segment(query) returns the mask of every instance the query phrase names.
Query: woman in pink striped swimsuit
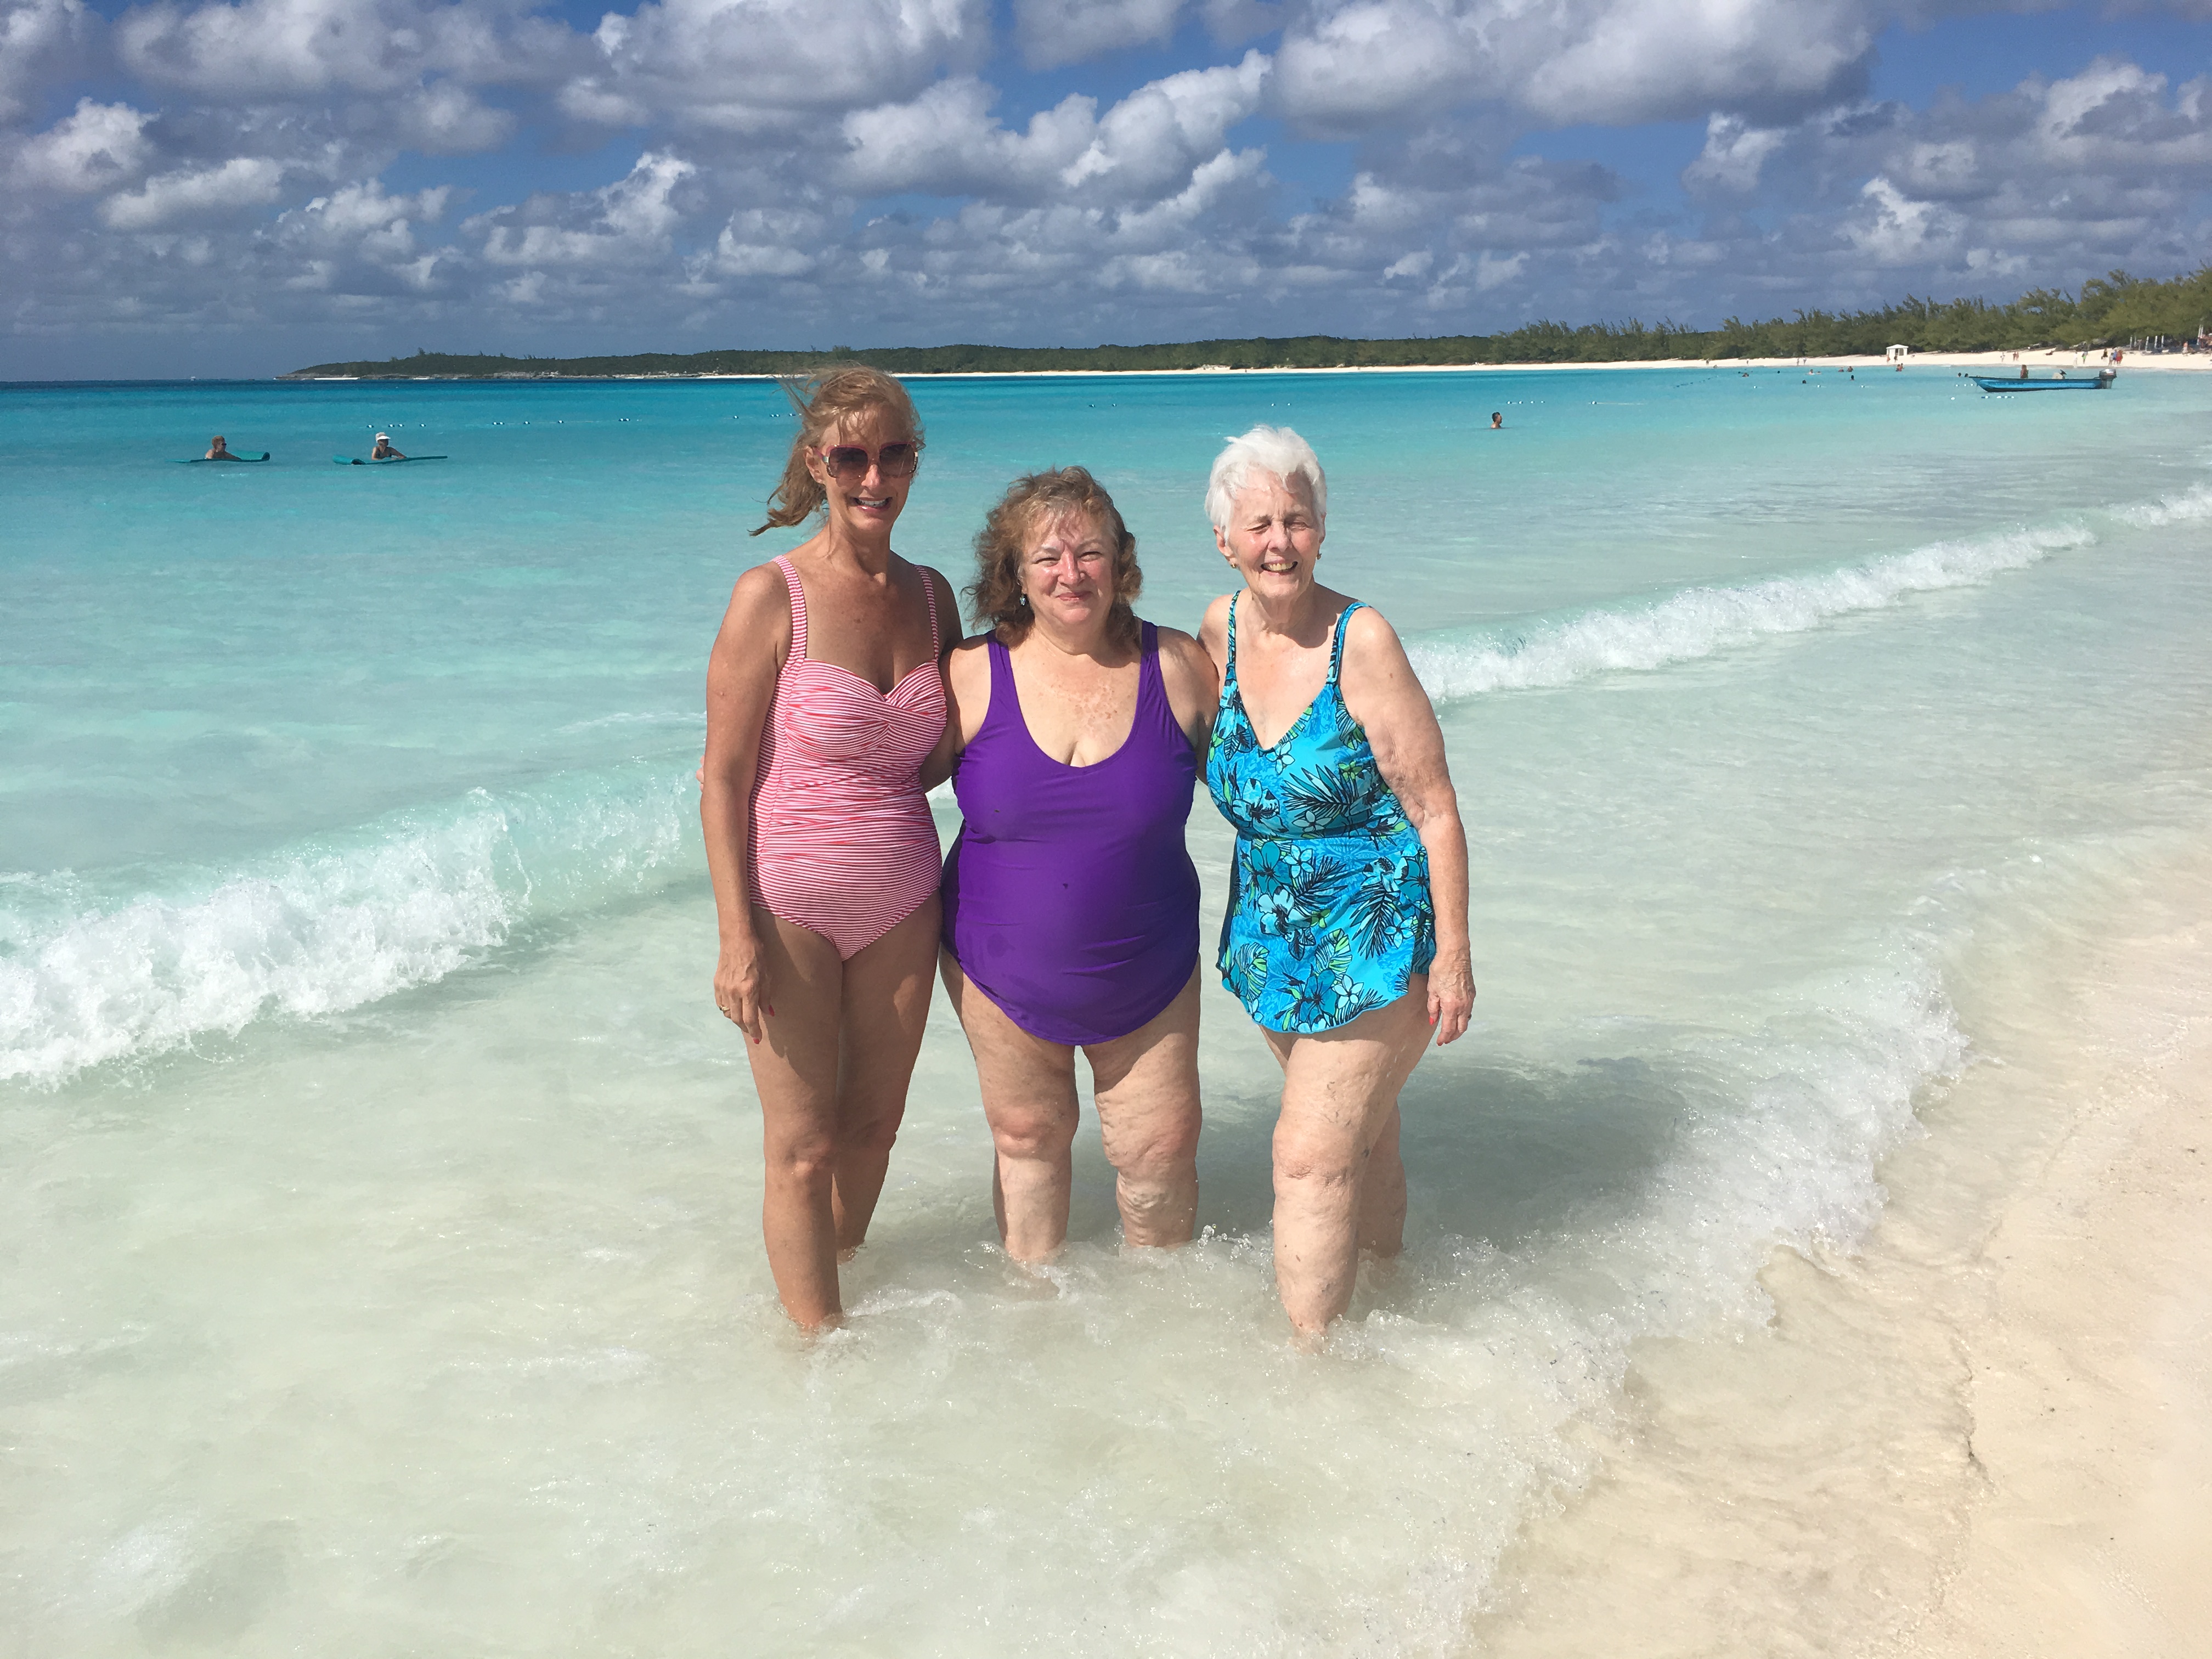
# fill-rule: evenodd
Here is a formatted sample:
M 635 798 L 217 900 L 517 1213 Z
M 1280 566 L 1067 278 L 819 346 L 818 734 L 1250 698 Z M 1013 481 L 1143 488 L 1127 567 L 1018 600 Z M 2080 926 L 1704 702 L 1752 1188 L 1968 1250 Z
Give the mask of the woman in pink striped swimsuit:
M 945 578 L 893 553 L 890 536 L 909 490 L 922 439 L 906 391 L 887 374 L 858 367 L 829 372 L 793 393 L 801 425 L 766 526 L 795 526 L 822 509 L 827 520 L 810 540 L 738 579 L 710 659 L 702 815 L 720 930 L 715 1003 L 744 1033 L 763 1116 L 766 1161 L 763 1225 L 771 1269 L 785 1311 L 806 1329 L 836 1323 L 842 1313 L 836 1264 L 861 1243 L 883 1182 L 923 1030 L 939 934 L 939 848 L 920 775 L 946 735 L 942 653 L 957 639 L 957 610 Z

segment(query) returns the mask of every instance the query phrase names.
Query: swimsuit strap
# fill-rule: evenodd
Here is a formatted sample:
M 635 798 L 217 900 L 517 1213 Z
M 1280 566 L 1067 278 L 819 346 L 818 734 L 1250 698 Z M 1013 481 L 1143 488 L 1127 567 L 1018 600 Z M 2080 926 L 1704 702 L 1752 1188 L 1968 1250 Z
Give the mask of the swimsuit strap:
M 1231 597 L 1227 628 L 1226 668 L 1224 684 L 1224 696 L 1235 688 L 1237 682 L 1237 603 L 1238 596 L 1232 593 Z
M 1364 602 L 1355 600 L 1347 605 L 1340 614 L 1335 627 L 1331 663 L 1326 684 L 1333 685 L 1338 682 L 1347 623 L 1350 617 L 1356 611 L 1364 607 Z
M 1158 629 L 1154 624 L 1139 619 L 1140 667 L 1139 704 L 1140 712 L 1146 699 L 1156 694 L 1164 696 L 1164 675 L 1160 665 Z
M 990 664 L 991 691 L 983 724 L 986 727 L 1009 717 L 1018 724 L 1024 724 L 1012 675 L 1010 652 L 994 630 L 985 636 Z
M 788 556 L 778 556 L 775 562 L 781 570 L 787 588 L 793 626 L 792 660 L 804 660 L 807 654 L 807 619 L 802 584 Z
M 934 601 L 933 584 L 929 581 L 927 571 L 918 568 L 923 582 L 932 641 L 931 653 L 933 660 L 940 654 L 940 643 L 938 617 Z

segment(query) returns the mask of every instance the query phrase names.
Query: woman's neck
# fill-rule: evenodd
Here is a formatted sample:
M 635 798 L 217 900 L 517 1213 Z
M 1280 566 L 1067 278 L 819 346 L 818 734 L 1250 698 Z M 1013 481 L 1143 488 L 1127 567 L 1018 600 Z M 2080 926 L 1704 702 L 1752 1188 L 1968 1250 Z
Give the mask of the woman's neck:
M 1243 592 L 1243 605 L 1239 606 L 1249 626 L 1263 635 L 1290 639 L 1300 643 L 1310 643 L 1310 637 L 1324 609 L 1324 590 L 1316 583 L 1308 583 L 1293 596 L 1272 598 L 1257 592 L 1248 585 Z
M 1030 627 L 1021 642 L 1068 659 L 1090 659 L 1103 666 L 1120 666 L 1125 654 L 1110 610 L 1105 616 L 1074 631 L 1032 614 Z
M 873 578 L 881 579 L 887 574 L 892 556 L 890 528 L 885 526 L 880 533 L 860 533 L 832 519 L 817 538 L 815 550 L 826 562 L 852 567 Z

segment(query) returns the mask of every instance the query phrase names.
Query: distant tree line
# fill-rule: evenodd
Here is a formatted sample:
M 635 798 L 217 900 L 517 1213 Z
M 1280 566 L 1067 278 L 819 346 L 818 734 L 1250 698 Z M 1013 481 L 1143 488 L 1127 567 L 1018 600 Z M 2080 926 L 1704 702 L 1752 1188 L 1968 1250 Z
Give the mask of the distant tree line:
M 1876 310 L 1838 313 L 1800 310 L 1791 318 L 1747 323 L 1733 316 L 1715 330 L 1692 330 L 1670 323 L 1530 324 L 1505 334 L 1398 339 L 1357 339 L 1311 336 L 1086 348 L 1018 348 L 969 344 L 820 351 L 716 350 L 699 353 L 562 358 L 417 352 L 413 357 L 316 365 L 286 378 L 346 375 L 364 378 L 507 378 L 724 374 L 776 375 L 811 372 L 841 361 L 864 361 L 898 374 L 987 373 L 1439 366 L 1792 356 L 1878 356 L 1893 343 L 1925 352 L 2102 348 L 2153 336 L 2193 337 L 2212 315 L 2212 264 L 2169 281 L 2137 279 L 2119 270 L 2081 283 L 2078 294 L 2039 288 L 2002 306 L 1978 299 L 1942 302 L 1911 297 Z

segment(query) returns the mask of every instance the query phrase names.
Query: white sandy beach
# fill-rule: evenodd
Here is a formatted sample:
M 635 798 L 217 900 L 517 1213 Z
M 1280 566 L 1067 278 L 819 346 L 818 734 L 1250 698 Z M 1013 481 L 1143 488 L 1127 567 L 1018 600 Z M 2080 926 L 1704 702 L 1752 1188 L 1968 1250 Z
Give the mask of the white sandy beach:
M 1527 1530 L 1468 1648 L 1485 1656 L 1869 1655 L 1899 1659 L 2196 1659 L 2212 1646 L 2212 932 L 2197 921 L 2212 883 L 2198 874 L 2187 906 L 2137 908 L 2096 950 L 2049 966 L 2023 951 L 2018 978 L 2033 994 L 1946 1097 L 1923 1110 L 1929 1133 L 1886 1162 L 1891 1205 L 1863 1249 L 1814 1259 L 1780 1252 L 1762 1276 L 1777 1309 L 1771 1326 L 1720 1364 L 1696 1344 L 1651 1343 L 1638 1357 L 1621 1418 L 1591 1446 L 1604 1460 L 1589 1487 Z
M 1186 377 L 1196 375 L 1314 374 L 1491 374 L 1638 369 L 1802 368 L 1897 371 L 1897 366 L 1879 356 L 1828 356 L 1704 359 L 1688 358 L 1587 362 L 1241 368 L 1210 364 L 1187 369 L 1121 370 L 1075 369 L 968 371 L 911 375 L 907 378 L 947 380 L 1032 377 Z M 2023 364 L 2038 374 L 2085 367 L 2102 367 L 2095 354 L 2052 349 L 2020 351 L 1915 354 L 1907 360 L 1905 369 L 2014 371 Z M 2122 371 L 2212 372 L 2212 354 L 2128 355 L 2119 366 Z M 626 380 L 773 380 L 778 376 L 750 374 L 645 374 L 589 376 L 540 375 L 518 373 L 495 377 L 511 380 L 562 379 Z M 454 375 L 382 376 L 395 380 L 441 380 L 471 378 Z M 362 377 L 337 375 L 303 377 L 315 381 L 354 381 Z

